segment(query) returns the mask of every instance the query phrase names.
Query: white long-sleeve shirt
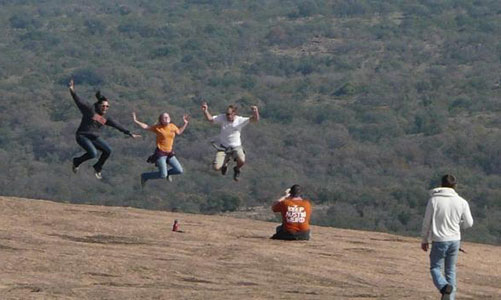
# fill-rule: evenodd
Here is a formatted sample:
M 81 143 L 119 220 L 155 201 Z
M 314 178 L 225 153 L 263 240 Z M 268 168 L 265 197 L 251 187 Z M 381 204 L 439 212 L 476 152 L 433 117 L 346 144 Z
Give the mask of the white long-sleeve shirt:
M 460 226 L 464 229 L 471 227 L 473 225 L 473 221 L 468 202 L 458 195 L 456 191 L 452 188 L 440 187 L 430 191 L 431 197 L 428 202 L 422 226 L 422 243 L 428 243 L 432 241 L 439 242 L 461 240 Z

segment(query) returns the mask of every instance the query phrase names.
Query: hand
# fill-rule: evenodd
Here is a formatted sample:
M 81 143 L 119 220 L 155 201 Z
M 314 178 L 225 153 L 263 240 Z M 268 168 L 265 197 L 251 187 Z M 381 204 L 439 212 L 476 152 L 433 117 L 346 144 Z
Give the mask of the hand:
M 203 102 L 201 107 L 203 112 L 207 112 L 208 108 L 208 106 L 207 102 L 203 101 L 205 102 Z
M 426 252 L 427 252 L 429 248 L 429 244 L 427 243 L 421 243 L 421 249 Z
M 258 111 L 258 107 L 256 106 L 251 106 L 252 113 L 253 112 L 257 112 Z
M 188 123 L 190 118 L 191 117 L 187 114 L 185 114 L 184 113 L 183 118 L 184 123 Z
M 140 136 L 142 135 L 135 134 L 131 134 L 131 137 L 135 139 L 138 138 L 142 137 Z
M 70 81 L 68 85 L 68 86 L 70 90 L 70 91 L 74 92 L 74 80 L 72 79 L 70 79 Z

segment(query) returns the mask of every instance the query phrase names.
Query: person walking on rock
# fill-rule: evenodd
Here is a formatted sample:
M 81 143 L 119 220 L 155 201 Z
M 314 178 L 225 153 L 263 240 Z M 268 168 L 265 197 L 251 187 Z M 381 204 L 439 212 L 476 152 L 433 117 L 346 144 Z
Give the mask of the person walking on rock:
M 474 225 L 468 202 L 458 195 L 455 190 L 456 186 L 456 178 L 452 175 L 443 175 L 441 186 L 430 191 L 430 198 L 427 205 L 422 227 L 422 238 L 421 247 L 424 252 L 428 251 L 430 242 L 432 243 L 430 255 L 430 271 L 434 284 L 441 294 L 443 299 L 455 299 L 457 287 L 456 282 L 456 264 L 460 247 L 460 243 L 461 235 L 460 228 L 466 229 Z M 442 275 L 442 268 L 444 272 Z

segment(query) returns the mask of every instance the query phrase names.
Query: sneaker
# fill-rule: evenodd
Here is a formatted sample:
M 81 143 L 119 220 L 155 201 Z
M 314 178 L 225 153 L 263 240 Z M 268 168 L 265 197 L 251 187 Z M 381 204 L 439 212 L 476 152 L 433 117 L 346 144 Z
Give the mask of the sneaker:
M 172 182 L 172 176 L 168 175 L 167 175 L 166 179 L 168 182 Z
M 223 165 L 221 168 L 221 173 L 222 175 L 226 175 L 228 167 L 227 165 Z
M 239 168 L 235 166 L 233 169 L 234 169 L 234 174 L 233 179 L 236 181 L 240 180 L 238 178 L 240 175 L 240 170 Z
M 76 158 L 73 158 L 72 170 L 74 174 L 77 174 L 79 168 L 76 164 Z
M 100 180 L 103 178 L 101 172 L 95 171 L 95 173 L 94 174 L 97 179 Z
M 141 188 L 143 189 L 145 186 L 146 180 L 141 174 L 140 178 Z
M 448 284 L 444 286 L 440 291 L 442 295 L 441 299 L 444 300 L 449 300 L 450 298 L 450 296 L 453 290 L 453 286 Z
M 451 294 L 444 294 L 446 293 L 442 294 L 441 300 L 450 300 L 451 298 L 451 296 L 450 298 Z

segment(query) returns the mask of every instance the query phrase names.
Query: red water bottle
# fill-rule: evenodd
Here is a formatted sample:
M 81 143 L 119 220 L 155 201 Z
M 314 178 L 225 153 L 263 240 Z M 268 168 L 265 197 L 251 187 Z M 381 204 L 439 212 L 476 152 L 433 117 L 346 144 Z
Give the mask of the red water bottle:
M 172 231 L 178 231 L 179 229 L 179 224 L 178 220 L 175 220 L 173 224 Z

